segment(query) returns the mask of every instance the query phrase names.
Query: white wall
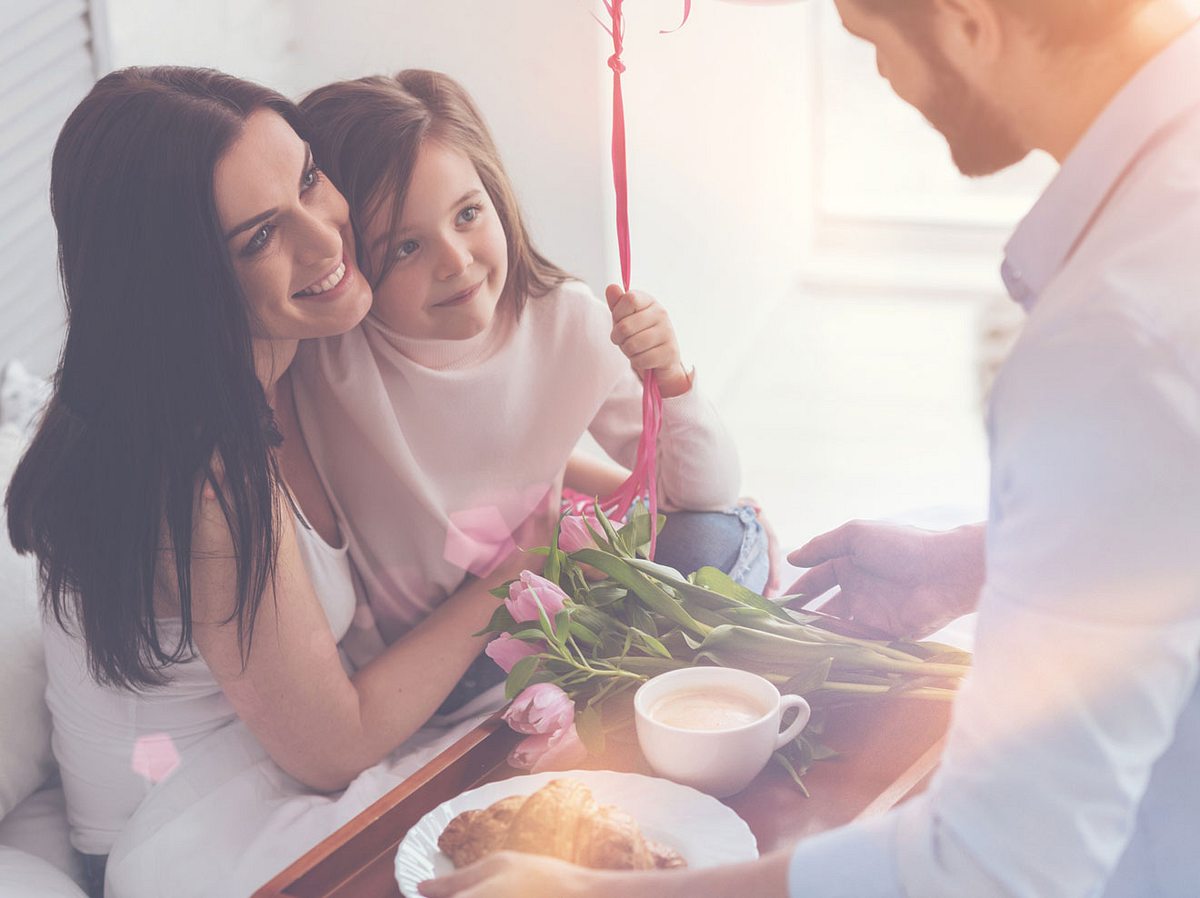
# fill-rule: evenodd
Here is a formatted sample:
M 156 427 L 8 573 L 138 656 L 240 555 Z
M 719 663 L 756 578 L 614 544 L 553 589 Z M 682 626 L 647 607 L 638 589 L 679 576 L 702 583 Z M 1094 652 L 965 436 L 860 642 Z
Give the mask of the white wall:
M 294 48 L 295 22 L 293 4 L 285 0 L 111 0 L 101 0 L 109 28 L 108 52 L 112 69 L 133 65 L 173 64 L 214 67 L 242 77 L 260 81 L 286 93 L 294 92 L 299 85 Z
M 709 1 L 694 4 L 691 20 L 680 31 L 666 36 L 656 32 L 677 25 L 683 4 L 677 0 L 641 0 L 627 4 L 626 63 L 627 120 L 631 131 L 630 178 L 634 281 L 664 300 L 676 324 L 685 356 L 701 370 L 708 392 L 720 398 L 737 387 L 731 378 L 763 322 L 796 285 L 809 221 L 811 116 L 805 52 L 810 14 L 805 4 L 750 8 Z

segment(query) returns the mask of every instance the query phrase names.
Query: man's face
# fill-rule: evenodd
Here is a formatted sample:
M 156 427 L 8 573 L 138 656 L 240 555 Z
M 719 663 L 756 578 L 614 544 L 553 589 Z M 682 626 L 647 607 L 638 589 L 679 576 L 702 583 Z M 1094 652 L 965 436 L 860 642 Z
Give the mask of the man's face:
M 875 46 L 878 73 L 887 80 L 897 95 L 918 110 L 947 140 L 954 163 L 965 176 L 981 176 L 994 173 L 1023 160 L 1030 148 L 1023 145 L 1000 106 L 982 90 L 969 82 L 962 72 L 956 70 L 939 47 L 931 13 L 928 21 L 921 21 L 919 12 L 910 24 L 872 12 L 875 3 L 865 0 L 834 0 L 844 25 L 849 32 Z

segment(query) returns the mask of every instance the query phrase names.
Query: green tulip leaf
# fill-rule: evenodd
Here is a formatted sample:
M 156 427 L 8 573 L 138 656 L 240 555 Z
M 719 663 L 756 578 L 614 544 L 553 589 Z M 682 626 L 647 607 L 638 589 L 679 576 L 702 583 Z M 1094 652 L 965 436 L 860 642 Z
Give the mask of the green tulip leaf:
M 505 684 L 505 698 L 511 702 L 529 683 L 531 678 L 537 669 L 540 658 L 532 656 L 519 660 L 509 674 Z

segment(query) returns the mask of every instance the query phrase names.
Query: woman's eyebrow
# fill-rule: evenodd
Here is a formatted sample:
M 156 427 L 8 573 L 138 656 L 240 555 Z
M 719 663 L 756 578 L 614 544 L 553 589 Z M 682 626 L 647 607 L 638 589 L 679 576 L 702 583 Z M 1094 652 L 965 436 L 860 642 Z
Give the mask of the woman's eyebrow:
M 275 215 L 278 211 L 278 207 L 274 207 L 246 220 L 233 228 L 226 235 L 226 241 L 231 240 L 238 235 Z
M 239 234 L 253 227 L 279 212 L 278 207 L 273 207 L 246 220 L 229 230 L 225 236 L 226 241 L 231 240 Z M 298 183 L 298 190 L 302 190 L 305 178 L 312 165 L 312 155 L 310 146 L 306 140 L 304 143 L 305 157 Z

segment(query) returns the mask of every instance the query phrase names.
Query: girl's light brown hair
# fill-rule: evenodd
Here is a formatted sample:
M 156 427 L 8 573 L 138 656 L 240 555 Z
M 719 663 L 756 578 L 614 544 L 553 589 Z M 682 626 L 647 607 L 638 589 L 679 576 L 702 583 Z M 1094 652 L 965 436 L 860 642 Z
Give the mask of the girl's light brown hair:
M 510 182 L 486 124 L 470 96 L 460 84 L 444 74 L 426 70 L 403 70 L 394 77 L 375 76 L 334 83 L 314 90 L 301 103 L 315 159 L 350 204 L 360 265 L 375 287 L 384 280 L 395 263 L 399 225 L 416 158 L 423 142 L 431 139 L 464 153 L 474 166 L 503 226 L 508 248 L 508 277 L 500 300 L 512 302 L 519 313 L 527 297 L 544 295 L 571 276 L 550 262 L 533 247 Z M 381 254 L 367 246 L 364 227 L 392 201 L 385 251 Z

